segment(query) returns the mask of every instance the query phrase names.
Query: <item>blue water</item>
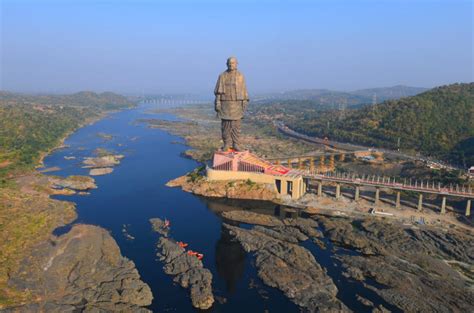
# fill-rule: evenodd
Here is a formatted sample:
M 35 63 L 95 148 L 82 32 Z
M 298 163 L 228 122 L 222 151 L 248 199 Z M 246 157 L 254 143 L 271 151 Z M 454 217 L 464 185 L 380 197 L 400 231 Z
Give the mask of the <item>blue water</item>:
M 123 255 L 134 261 L 142 278 L 152 289 L 154 300 L 149 309 L 161 312 L 169 311 L 182 312 L 194 311 L 189 298 L 188 291 L 174 284 L 171 277 L 164 273 L 156 255 L 157 234 L 152 231 L 149 219 L 155 217 L 166 218 L 171 221 L 171 237 L 189 243 L 189 248 L 204 254 L 203 264 L 213 273 L 213 286 L 215 295 L 225 299 L 225 303 L 216 302 L 210 312 L 242 312 L 255 311 L 286 312 L 299 311 L 298 307 L 288 300 L 280 291 L 263 285 L 257 276 L 252 257 L 245 254 L 239 245 L 231 241 L 222 230 L 222 221 L 217 212 L 233 208 L 249 209 L 274 213 L 276 208 L 271 204 L 252 201 L 240 202 L 214 201 L 189 194 L 178 189 L 164 186 L 167 181 L 182 175 L 198 166 L 197 162 L 180 156 L 187 148 L 182 139 L 159 129 L 150 129 L 145 124 L 135 122 L 140 118 L 157 118 L 173 120 L 175 116 L 164 114 L 148 114 L 151 105 L 142 105 L 138 108 L 115 113 L 102 120 L 78 130 L 66 140 L 67 148 L 57 151 L 45 158 L 45 167 L 59 166 L 61 170 L 50 173 L 61 176 L 89 174 L 87 169 L 81 169 L 82 157 L 92 156 L 95 149 L 100 147 L 126 155 L 120 165 L 109 175 L 95 177 L 99 189 L 91 190 L 90 195 L 58 196 L 57 199 L 70 200 L 77 204 L 78 219 L 74 222 L 98 225 L 108 230 L 117 242 Z M 112 134 L 114 139 L 108 141 L 99 137 L 98 133 Z M 122 232 L 124 223 L 134 240 L 127 239 Z M 57 229 L 56 234 L 67 232 L 70 226 Z M 64 156 L 75 156 L 76 160 L 66 160 Z
M 295 217 L 278 206 L 270 202 L 215 199 L 200 197 L 182 191 L 178 188 L 167 188 L 165 183 L 196 168 L 199 164 L 192 160 L 181 156 L 186 149 L 183 139 L 159 129 L 151 129 L 136 120 L 143 118 L 156 118 L 170 120 L 178 120 L 175 116 L 167 114 L 149 114 L 153 104 L 115 113 L 91 125 L 81 128 L 66 140 L 67 148 L 56 151 L 45 159 L 45 168 L 58 166 L 61 170 L 50 173 L 59 176 L 88 175 L 88 169 L 81 169 L 81 163 L 84 157 L 93 156 L 96 148 L 104 148 L 126 156 L 110 175 L 95 177 L 98 189 L 91 190 L 89 195 L 59 196 L 55 198 L 76 202 L 78 217 L 73 224 L 81 223 L 98 225 L 108 230 L 117 242 L 123 255 L 134 261 L 142 279 L 151 287 L 154 297 L 153 304 L 148 308 L 158 312 L 194 312 L 189 296 L 189 291 L 173 283 L 173 278 L 163 273 L 161 262 L 156 258 L 156 245 L 159 236 L 152 231 L 149 219 L 156 217 L 171 220 L 171 235 L 175 240 L 188 242 L 189 248 L 204 254 L 203 264 L 213 273 L 213 290 L 217 300 L 209 312 L 300 312 L 299 308 L 285 297 L 279 290 L 264 285 L 257 275 L 253 256 L 245 253 L 239 243 L 233 241 L 223 229 L 220 211 L 241 209 L 284 217 Z M 301 244 L 311 251 L 319 263 L 324 267 L 339 289 L 337 297 L 352 309 L 358 312 L 372 311 L 357 301 L 356 293 L 377 304 L 381 304 L 394 311 L 399 311 L 362 284 L 343 277 L 341 262 L 334 258 L 334 253 L 356 253 L 333 247 L 328 240 L 323 239 L 327 249 L 321 249 L 309 240 Z M 54 231 L 58 235 L 68 231 L 73 225 L 67 225 Z M 98 133 L 110 134 L 114 137 L 110 140 L 103 140 Z M 131 241 L 121 232 L 125 225 L 128 234 L 136 238 Z M 77 159 L 67 160 L 64 156 L 75 156 Z M 246 229 L 252 225 L 240 224 Z

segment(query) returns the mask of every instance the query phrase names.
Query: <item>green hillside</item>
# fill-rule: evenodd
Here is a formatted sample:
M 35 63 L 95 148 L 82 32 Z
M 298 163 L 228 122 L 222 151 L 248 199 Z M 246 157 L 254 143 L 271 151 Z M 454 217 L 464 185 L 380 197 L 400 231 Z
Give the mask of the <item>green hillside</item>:
M 418 95 L 397 100 L 389 100 L 375 106 L 367 106 L 360 109 L 342 111 L 321 111 L 307 112 L 303 115 L 295 116 L 290 114 L 284 117 L 285 122 L 292 128 L 300 132 L 316 136 L 327 136 L 332 139 L 383 147 L 408 151 L 418 151 L 424 154 L 452 161 L 465 166 L 474 165 L 473 139 L 474 135 L 474 83 L 467 83 L 438 87 Z
M 70 132 L 76 129 L 86 122 L 98 117 L 107 111 L 130 107 L 134 105 L 124 97 L 113 93 L 106 93 L 98 94 L 91 92 L 82 92 L 70 95 L 40 95 L 36 96 L 4 92 L 0 92 L 0 177 L 4 177 L 9 173 L 33 168 L 37 163 L 41 155 L 58 145 L 63 137 Z

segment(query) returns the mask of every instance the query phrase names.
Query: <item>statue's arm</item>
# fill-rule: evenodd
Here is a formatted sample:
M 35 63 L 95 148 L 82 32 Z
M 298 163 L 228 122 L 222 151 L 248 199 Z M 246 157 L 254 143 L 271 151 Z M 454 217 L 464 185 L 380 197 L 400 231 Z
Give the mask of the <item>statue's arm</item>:
M 246 85 L 245 79 L 242 75 L 244 94 L 244 99 L 242 103 L 244 112 L 246 110 L 249 103 L 249 97 Z
M 218 78 L 214 92 L 215 96 L 215 111 L 218 112 L 221 110 L 221 97 L 220 88 L 221 78 L 219 75 L 219 78 Z

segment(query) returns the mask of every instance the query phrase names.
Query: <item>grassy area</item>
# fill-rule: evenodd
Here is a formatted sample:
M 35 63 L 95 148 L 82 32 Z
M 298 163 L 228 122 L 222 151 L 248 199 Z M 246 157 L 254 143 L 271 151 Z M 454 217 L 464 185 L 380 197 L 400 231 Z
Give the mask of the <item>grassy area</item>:
M 30 254 L 33 247 L 37 244 L 48 239 L 52 231 L 59 226 L 73 221 L 76 217 L 74 204 L 69 202 L 50 199 L 46 194 L 36 193 L 25 193 L 21 191 L 13 186 L 0 189 L 0 308 L 10 305 L 28 300 L 30 296 L 28 292 L 20 292 L 11 288 L 7 284 L 9 277 L 17 271 L 22 260 Z

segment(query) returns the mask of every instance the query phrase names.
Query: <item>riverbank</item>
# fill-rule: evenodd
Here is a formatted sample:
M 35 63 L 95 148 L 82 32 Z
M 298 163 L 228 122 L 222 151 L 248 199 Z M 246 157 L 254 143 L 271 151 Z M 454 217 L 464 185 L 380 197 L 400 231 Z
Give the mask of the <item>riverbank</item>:
M 49 155 L 55 151 L 66 147 L 65 142 L 69 137 L 79 129 L 85 127 L 103 119 L 110 115 L 120 111 L 114 110 L 113 111 L 101 112 L 96 116 L 88 118 L 76 128 L 72 130 L 67 132 L 64 136 L 61 137 L 56 145 L 47 151 L 40 153 L 40 155 L 37 164 L 35 165 L 35 169 L 39 168 L 44 167 L 44 158 Z
M 68 232 L 58 236 L 53 234 L 53 231 L 76 220 L 77 216 L 74 203 L 52 199 L 51 195 L 87 195 L 90 190 L 98 187 L 92 177 L 75 175 L 64 178 L 42 174 L 36 170 L 29 170 L 18 173 L 6 180 L 0 188 L 0 310 L 25 312 L 36 311 L 94 310 L 149 311 L 143 308 L 151 303 L 153 297 L 149 286 L 142 282 L 133 262 L 123 257 L 117 244 L 110 234 L 104 228 L 88 225 L 74 225 Z M 63 146 L 68 137 L 83 127 L 93 124 L 117 111 L 109 111 L 87 119 L 76 129 L 67 133 L 59 140 L 57 145 L 46 152 L 40 153 L 37 168 L 43 165 L 45 157 Z

